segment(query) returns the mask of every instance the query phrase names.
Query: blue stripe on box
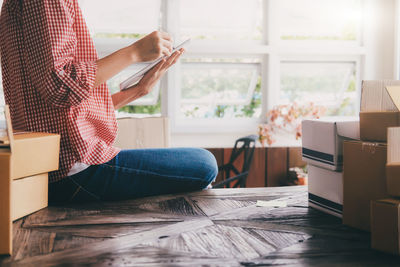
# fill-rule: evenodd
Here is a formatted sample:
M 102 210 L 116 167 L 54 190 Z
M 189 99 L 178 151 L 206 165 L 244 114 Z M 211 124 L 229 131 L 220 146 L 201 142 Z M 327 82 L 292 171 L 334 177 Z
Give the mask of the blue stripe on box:
M 343 206 L 343 205 L 337 203 L 326 199 L 318 196 L 311 193 L 308 194 L 309 198 L 309 201 L 316 205 L 320 206 L 320 207 L 328 209 L 337 213 L 342 214 Z
M 303 147 L 302 150 L 303 157 L 313 160 L 328 164 L 334 166 L 334 157 L 333 155 L 309 149 Z M 339 163 L 341 158 L 339 157 L 339 159 L 338 157 Z

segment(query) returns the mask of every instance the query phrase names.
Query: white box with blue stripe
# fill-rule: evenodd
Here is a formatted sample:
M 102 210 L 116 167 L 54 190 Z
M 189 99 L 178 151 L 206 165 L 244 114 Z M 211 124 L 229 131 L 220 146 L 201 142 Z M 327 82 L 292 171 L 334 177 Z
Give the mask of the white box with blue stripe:
M 333 117 L 329 118 L 308 120 L 302 120 L 302 157 L 304 161 L 312 165 L 318 166 L 327 169 L 337 171 L 341 171 L 343 167 L 343 140 L 359 140 L 359 122 L 358 118 L 337 118 Z
M 308 165 L 308 203 L 310 207 L 314 208 L 329 214 L 342 218 L 343 206 L 343 172 L 338 172 L 318 167 L 312 165 Z

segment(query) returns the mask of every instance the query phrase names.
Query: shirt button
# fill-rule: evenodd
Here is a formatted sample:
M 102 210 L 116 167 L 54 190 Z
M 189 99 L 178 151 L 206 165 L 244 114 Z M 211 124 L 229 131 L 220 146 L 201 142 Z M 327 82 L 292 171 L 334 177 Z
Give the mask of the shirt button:
M 59 70 L 59 75 L 63 76 L 65 72 L 63 71 L 65 70 L 61 70 L 60 72 Z

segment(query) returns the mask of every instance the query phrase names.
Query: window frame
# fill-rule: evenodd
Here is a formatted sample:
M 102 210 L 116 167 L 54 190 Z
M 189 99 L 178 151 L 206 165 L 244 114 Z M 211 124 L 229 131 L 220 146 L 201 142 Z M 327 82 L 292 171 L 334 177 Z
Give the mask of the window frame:
M 215 132 L 242 132 L 251 130 L 255 132 L 259 123 L 265 120 L 264 114 L 277 103 L 279 98 L 280 78 L 279 66 L 281 61 L 286 60 L 294 61 L 315 60 L 344 61 L 356 61 L 356 80 L 358 97 L 360 93 L 361 81 L 364 77 L 366 57 L 369 52 L 365 46 L 365 17 L 361 23 L 359 35 L 360 40 L 356 42 L 346 42 L 339 46 L 339 41 L 304 41 L 282 40 L 277 26 L 279 21 L 278 15 L 275 11 L 277 7 L 277 2 L 273 0 L 262 0 L 262 41 L 228 41 L 193 40 L 183 58 L 196 57 L 256 57 L 260 59 L 261 73 L 262 112 L 259 118 L 218 119 L 178 120 L 181 64 L 179 62 L 169 70 L 161 81 L 161 116 L 167 116 L 170 120 L 172 133 Z M 180 30 L 179 22 L 180 12 L 179 4 L 181 0 L 161 0 L 161 29 L 170 33 L 176 42 L 179 42 Z M 93 38 L 100 57 L 107 55 L 137 40 L 138 39 L 117 39 Z M 396 77 L 399 76 L 399 57 L 397 52 L 396 57 Z M 365 0 L 362 3 L 364 11 L 371 1 Z M 396 13 L 398 14 L 399 5 L 396 0 Z M 357 102 L 359 106 L 359 96 Z
M 256 130 L 258 124 L 264 121 L 266 112 L 279 102 L 280 82 L 280 74 L 279 67 L 281 62 L 286 60 L 302 62 L 306 60 L 320 62 L 326 61 L 333 62 L 351 61 L 355 63 L 357 100 L 356 104 L 359 106 L 360 87 L 363 76 L 363 70 L 365 62 L 366 50 L 364 46 L 364 19 L 362 18 L 357 41 L 295 41 L 281 40 L 280 33 L 276 26 L 279 21 L 276 10 L 278 3 L 273 0 L 262 0 L 263 12 L 262 41 L 238 41 L 232 42 L 201 40 L 193 40 L 184 57 L 225 57 L 233 56 L 237 57 L 246 56 L 256 57 L 260 59 L 261 71 L 262 112 L 260 118 L 216 119 L 178 119 L 178 108 L 180 104 L 179 90 L 169 93 L 167 99 L 161 103 L 168 106 L 163 111 L 162 115 L 170 118 L 172 133 L 217 132 L 222 133 L 231 131 L 244 132 L 250 129 Z M 180 0 L 173 0 L 164 6 L 166 19 L 171 27 L 165 28 L 174 34 L 174 38 L 179 37 L 179 4 Z M 167 75 L 166 88 L 180 88 L 180 74 L 182 66 L 179 62 Z M 168 18 L 176 18 L 172 23 Z M 365 11 L 365 5 L 363 0 L 362 7 Z

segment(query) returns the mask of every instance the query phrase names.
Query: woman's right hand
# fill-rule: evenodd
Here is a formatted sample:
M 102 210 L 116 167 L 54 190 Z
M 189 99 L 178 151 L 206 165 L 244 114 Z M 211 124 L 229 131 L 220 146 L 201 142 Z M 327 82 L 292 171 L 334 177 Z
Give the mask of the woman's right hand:
M 167 33 L 159 31 L 154 31 L 131 45 L 133 58 L 134 62 L 139 62 L 150 61 L 154 60 L 163 56 L 170 56 L 173 48 L 173 44 L 171 36 Z

